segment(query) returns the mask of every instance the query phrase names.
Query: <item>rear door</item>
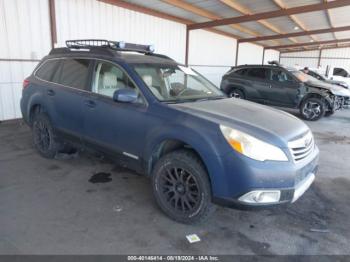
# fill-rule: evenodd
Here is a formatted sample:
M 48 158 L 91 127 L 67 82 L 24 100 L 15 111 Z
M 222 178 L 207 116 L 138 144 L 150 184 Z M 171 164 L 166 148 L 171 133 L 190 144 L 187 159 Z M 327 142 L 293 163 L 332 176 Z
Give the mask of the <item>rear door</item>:
M 65 58 L 60 60 L 60 65 L 52 77 L 51 84 L 47 90 L 46 94 L 47 98 L 53 106 L 52 109 L 52 120 L 55 127 L 66 136 L 69 138 L 80 138 L 83 126 L 83 104 L 84 98 L 88 93 L 89 83 L 90 59 L 72 58 Z
M 269 92 L 267 94 L 268 99 L 272 105 L 281 106 L 293 107 L 296 102 L 298 92 L 299 84 L 287 71 L 281 68 L 275 68 L 269 69 L 269 82 L 271 87 Z

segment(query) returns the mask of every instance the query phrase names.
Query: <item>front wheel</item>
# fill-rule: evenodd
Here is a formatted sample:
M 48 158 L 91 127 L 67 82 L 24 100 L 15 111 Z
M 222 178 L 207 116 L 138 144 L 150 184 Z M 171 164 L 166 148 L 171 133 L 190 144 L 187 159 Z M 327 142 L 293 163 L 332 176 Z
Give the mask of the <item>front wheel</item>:
M 164 156 L 157 162 L 152 175 L 153 192 L 156 200 L 163 212 L 171 218 L 181 223 L 190 224 L 202 221 L 213 211 L 213 205 L 211 202 L 211 193 L 210 184 L 207 173 L 200 159 L 192 151 L 186 150 L 177 150 Z
M 301 104 L 300 111 L 301 114 L 304 119 L 310 121 L 315 121 L 319 119 L 324 116 L 325 112 L 325 104 L 320 98 L 316 98 L 312 97 L 313 98 L 308 98 Z

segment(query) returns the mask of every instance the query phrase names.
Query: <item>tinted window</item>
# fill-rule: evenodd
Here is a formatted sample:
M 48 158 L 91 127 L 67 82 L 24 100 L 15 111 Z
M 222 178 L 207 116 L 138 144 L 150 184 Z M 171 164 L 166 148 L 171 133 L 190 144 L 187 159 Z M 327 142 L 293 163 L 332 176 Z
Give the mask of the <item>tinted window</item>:
M 87 83 L 88 75 L 88 69 L 90 61 L 87 59 L 63 59 L 61 64 L 59 78 L 58 83 L 64 85 L 80 89 L 85 89 Z
M 267 73 L 267 69 L 263 68 L 251 68 L 253 69 L 249 69 L 248 74 L 249 77 L 257 78 L 262 79 L 266 79 Z
M 347 71 L 342 68 L 334 68 L 333 75 L 341 76 L 343 77 L 347 77 L 348 75 Z
M 270 80 L 274 81 L 283 82 L 293 81 L 292 77 L 284 71 L 279 69 L 272 69 L 271 72 Z
M 236 74 L 241 75 L 245 75 L 247 73 L 248 69 L 246 68 L 242 69 L 240 69 L 234 72 Z
M 41 79 L 48 81 L 51 81 L 54 74 L 57 70 L 60 60 L 48 60 L 44 62 L 38 70 L 35 75 Z
M 101 62 L 96 64 L 95 70 L 93 86 L 93 92 L 110 97 L 113 97 L 114 92 L 119 89 L 130 88 L 134 89 L 135 87 L 133 83 L 125 73 L 121 69 L 114 65 L 109 63 Z

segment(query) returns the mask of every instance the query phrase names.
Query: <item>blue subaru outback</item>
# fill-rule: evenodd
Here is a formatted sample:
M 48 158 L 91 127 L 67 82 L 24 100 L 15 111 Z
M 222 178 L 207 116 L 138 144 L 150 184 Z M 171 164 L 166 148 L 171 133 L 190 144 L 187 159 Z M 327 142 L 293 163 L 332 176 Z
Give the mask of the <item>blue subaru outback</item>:
M 266 206 L 294 202 L 307 190 L 314 180 L 317 169 L 319 152 L 310 130 L 302 121 L 287 113 L 250 102 L 227 97 L 215 86 L 194 70 L 178 63 L 166 56 L 154 53 L 151 46 L 147 46 L 103 40 L 69 40 L 66 48 L 55 48 L 39 64 L 31 76 L 24 80 L 21 108 L 24 119 L 32 129 L 34 146 L 42 157 L 53 158 L 64 145 L 71 144 L 93 149 L 111 157 L 119 163 L 151 178 L 155 198 L 161 209 L 174 220 L 184 223 L 193 223 L 201 220 L 209 215 L 215 203 L 227 206 Z

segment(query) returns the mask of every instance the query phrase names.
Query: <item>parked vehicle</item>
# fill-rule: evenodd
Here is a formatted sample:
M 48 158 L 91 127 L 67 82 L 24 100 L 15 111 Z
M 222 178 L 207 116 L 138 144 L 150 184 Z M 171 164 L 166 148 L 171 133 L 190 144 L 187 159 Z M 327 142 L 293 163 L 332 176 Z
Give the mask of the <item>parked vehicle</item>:
M 324 75 L 327 79 L 336 81 L 340 81 L 345 82 L 348 87 L 350 86 L 350 75 L 346 69 L 339 67 L 330 66 L 328 65 L 325 70 Z
M 326 77 L 313 70 L 308 69 L 306 73 L 305 70 L 301 71 L 317 79 L 318 80 L 325 82 L 329 84 L 332 84 L 340 86 L 344 88 L 349 89 L 349 87 L 347 83 L 343 81 L 327 79 Z
M 162 210 L 170 217 L 177 221 L 188 223 L 200 221 L 209 215 L 214 203 L 230 206 L 266 206 L 294 202 L 307 190 L 314 180 L 317 169 L 319 152 L 310 130 L 302 121 L 287 113 L 246 101 L 229 98 L 201 75 L 163 55 L 152 53 L 150 47 L 146 46 L 103 40 L 67 40 L 67 48 L 55 48 L 40 63 L 31 76 L 24 81 L 21 109 L 24 119 L 32 129 L 34 146 L 43 157 L 52 158 L 66 143 L 93 148 L 111 157 L 119 163 L 151 178 L 155 199 Z
M 328 116 L 332 114 L 337 110 L 342 109 L 350 96 L 349 90 L 333 85 L 322 82 L 301 72 L 297 69 L 285 67 L 276 64 L 272 65 L 247 65 L 234 67 L 223 76 L 220 88 L 227 94 L 233 97 L 245 99 L 264 104 L 282 107 L 294 108 L 298 108 L 302 117 L 307 120 L 314 121 L 319 119 L 324 116 Z

